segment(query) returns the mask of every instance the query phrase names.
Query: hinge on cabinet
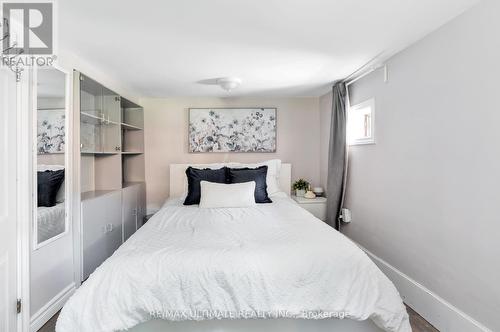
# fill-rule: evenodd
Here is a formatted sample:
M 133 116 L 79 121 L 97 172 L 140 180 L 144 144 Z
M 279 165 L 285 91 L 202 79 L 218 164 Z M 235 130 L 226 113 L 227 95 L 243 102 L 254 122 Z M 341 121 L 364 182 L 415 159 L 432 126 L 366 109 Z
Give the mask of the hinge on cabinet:
M 119 101 L 122 99 L 118 96 L 116 96 L 115 99 L 115 101 Z
M 84 77 L 81 73 L 79 79 L 80 77 L 80 81 L 83 81 L 84 79 Z
M 22 309 L 22 303 L 21 299 L 17 299 L 16 310 L 17 314 L 20 314 Z

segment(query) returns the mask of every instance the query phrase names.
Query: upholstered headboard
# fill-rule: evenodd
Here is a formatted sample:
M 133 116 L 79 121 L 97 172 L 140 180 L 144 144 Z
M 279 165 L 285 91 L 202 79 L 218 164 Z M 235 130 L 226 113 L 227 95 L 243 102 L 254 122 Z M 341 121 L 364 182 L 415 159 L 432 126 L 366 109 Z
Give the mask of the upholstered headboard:
M 208 166 L 205 164 L 170 164 L 170 197 L 179 197 L 185 194 L 187 187 L 187 179 L 185 173 L 186 169 L 190 166 L 198 168 L 203 168 Z M 282 163 L 280 173 L 279 184 L 282 191 L 290 195 L 291 187 L 291 164 Z

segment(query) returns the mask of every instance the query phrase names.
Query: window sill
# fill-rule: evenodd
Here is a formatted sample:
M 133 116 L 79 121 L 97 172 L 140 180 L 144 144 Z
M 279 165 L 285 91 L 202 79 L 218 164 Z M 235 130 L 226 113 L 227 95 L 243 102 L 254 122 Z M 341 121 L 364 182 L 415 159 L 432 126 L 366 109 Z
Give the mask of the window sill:
M 357 141 L 352 143 L 348 143 L 349 146 L 366 145 L 375 145 L 376 143 L 374 139 L 368 139 L 370 140 Z

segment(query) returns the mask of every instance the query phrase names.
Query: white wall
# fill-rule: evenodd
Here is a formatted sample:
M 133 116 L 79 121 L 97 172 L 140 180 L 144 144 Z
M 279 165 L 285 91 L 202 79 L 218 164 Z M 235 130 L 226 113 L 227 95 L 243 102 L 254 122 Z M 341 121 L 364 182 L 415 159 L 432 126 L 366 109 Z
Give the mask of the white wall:
M 320 183 L 319 166 L 318 162 L 320 153 L 319 146 L 319 98 L 313 98 L 236 98 L 175 98 L 173 99 L 144 99 L 139 102 L 145 109 L 145 139 L 147 191 L 148 209 L 152 210 L 160 207 L 168 196 L 169 182 L 169 164 L 174 163 L 206 163 L 228 161 L 255 162 L 279 157 L 284 162 L 292 163 L 292 179 L 303 177 L 311 181 L 314 186 Z M 188 107 L 262 107 L 277 107 L 278 111 L 277 120 L 277 153 L 235 153 L 231 154 L 211 153 L 202 153 L 192 154 L 188 153 Z
M 350 149 L 350 164 L 346 206 L 352 209 L 353 223 L 342 227 L 345 234 L 443 299 L 456 309 L 494 331 L 500 331 L 500 152 L 500 108 L 498 99 L 500 87 L 500 2 L 485 0 L 479 5 L 394 57 L 388 62 L 389 82 L 384 84 L 381 71 L 375 72 L 351 86 L 351 102 L 355 104 L 373 97 L 376 101 L 376 145 L 355 146 Z M 450 329 L 451 323 L 444 322 L 443 330 L 473 331 L 466 326 Z

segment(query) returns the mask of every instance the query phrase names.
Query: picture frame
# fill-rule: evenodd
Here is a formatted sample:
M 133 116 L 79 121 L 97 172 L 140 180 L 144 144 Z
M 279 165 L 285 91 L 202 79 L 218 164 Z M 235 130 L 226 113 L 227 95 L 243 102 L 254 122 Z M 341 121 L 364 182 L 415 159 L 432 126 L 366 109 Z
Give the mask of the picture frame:
M 276 152 L 277 132 L 277 108 L 271 107 L 244 107 L 240 108 L 189 108 L 188 133 L 188 149 L 189 153 L 272 153 Z

